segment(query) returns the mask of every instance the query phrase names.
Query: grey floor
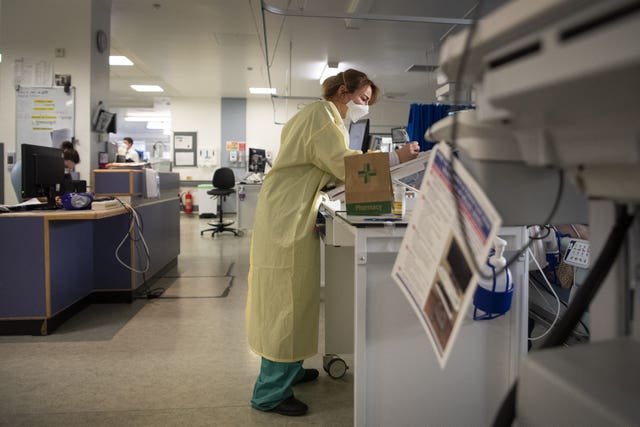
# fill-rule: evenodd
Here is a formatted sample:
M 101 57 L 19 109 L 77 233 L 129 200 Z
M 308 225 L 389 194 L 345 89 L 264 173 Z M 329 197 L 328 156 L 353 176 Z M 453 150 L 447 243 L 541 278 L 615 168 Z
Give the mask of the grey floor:
M 50 336 L 0 336 L 0 426 L 290 426 L 294 425 L 349 426 L 353 424 L 353 377 L 349 372 L 340 380 L 329 378 L 322 369 L 323 323 L 321 318 L 320 354 L 304 363 L 321 371 L 319 381 L 295 386 L 295 395 L 311 407 L 307 416 L 295 418 L 260 412 L 251 408 L 249 401 L 261 360 L 250 351 L 245 339 L 244 324 L 250 233 L 240 238 L 226 232 L 222 237 L 200 236 L 199 231 L 206 226 L 206 220 L 183 214 L 181 218 L 181 251 L 177 266 L 153 285 L 167 289 L 162 298 L 137 300 L 132 304 L 106 304 L 92 305 L 69 320 Z

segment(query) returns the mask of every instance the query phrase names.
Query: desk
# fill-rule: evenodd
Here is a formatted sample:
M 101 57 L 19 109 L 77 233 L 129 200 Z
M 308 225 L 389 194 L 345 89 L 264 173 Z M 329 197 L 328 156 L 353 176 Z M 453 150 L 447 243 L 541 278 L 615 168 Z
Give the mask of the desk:
M 49 334 L 65 320 L 92 302 L 131 302 L 136 288 L 151 280 L 165 269 L 175 264 L 180 250 L 179 201 L 173 190 L 170 195 L 160 199 L 139 199 L 133 203 L 144 224 L 144 236 L 151 254 L 150 270 L 144 275 L 131 272 L 116 260 L 114 253 L 129 228 L 129 216 L 124 208 L 101 211 L 35 211 L 1 214 L 0 219 L 0 232 L 4 244 L 0 248 L 3 270 L 0 276 L 0 334 Z M 119 251 L 121 259 L 130 266 L 140 269 L 143 257 L 140 247 L 129 240 Z
M 352 312 L 354 347 L 354 421 L 356 426 L 375 425 L 408 425 L 461 425 L 490 425 L 502 400 L 517 374 L 520 360 L 526 354 L 527 298 L 528 267 L 526 258 L 522 258 L 512 270 L 516 286 L 511 311 L 504 316 L 493 320 L 477 322 L 472 320 L 472 306 L 464 322 L 446 369 L 441 370 L 430 343 L 419 321 L 402 292 L 390 276 L 406 227 L 406 222 L 372 224 L 344 213 L 324 209 L 326 224 L 325 251 L 335 250 L 332 246 L 348 247 L 342 257 L 325 254 L 325 312 L 332 313 L 332 294 L 347 295 L 352 291 L 354 296 L 353 311 L 340 314 L 342 327 Z M 499 234 L 508 241 L 508 248 L 518 248 L 527 238 L 525 227 L 504 227 Z M 336 334 L 331 325 L 331 319 L 327 319 L 326 334 L 333 340 Z M 330 273 L 345 268 L 345 275 Z M 340 341 L 327 341 L 325 346 L 334 345 Z

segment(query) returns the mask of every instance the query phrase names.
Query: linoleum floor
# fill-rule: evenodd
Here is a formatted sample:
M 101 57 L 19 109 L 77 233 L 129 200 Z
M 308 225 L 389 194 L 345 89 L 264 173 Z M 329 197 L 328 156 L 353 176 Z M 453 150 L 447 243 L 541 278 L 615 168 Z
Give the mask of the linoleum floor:
M 77 314 L 49 336 L 0 336 L 0 426 L 329 426 L 349 426 L 353 424 L 353 377 L 350 371 L 341 379 L 332 379 L 322 370 L 323 330 L 322 316 L 319 354 L 304 363 L 321 371 L 320 380 L 294 387 L 296 396 L 311 407 L 306 416 L 293 418 L 251 409 L 249 401 L 261 360 L 247 346 L 244 325 L 244 309 L 246 299 L 250 233 L 238 238 L 229 233 L 213 238 L 208 234 L 201 237 L 199 231 L 205 228 L 207 221 L 196 216 L 181 214 L 181 251 L 177 266 L 152 285 L 169 289 L 162 298 L 137 300 L 130 304 L 94 304 Z

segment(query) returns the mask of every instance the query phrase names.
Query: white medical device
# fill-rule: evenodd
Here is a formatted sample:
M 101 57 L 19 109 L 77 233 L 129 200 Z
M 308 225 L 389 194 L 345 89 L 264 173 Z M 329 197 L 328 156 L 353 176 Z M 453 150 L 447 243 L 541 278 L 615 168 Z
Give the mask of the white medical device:
M 456 82 L 460 64 L 466 59 L 460 83 L 471 84 L 475 92 L 477 112 L 458 112 L 456 145 L 475 161 L 511 163 L 513 168 L 525 169 L 530 164 L 531 180 L 547 166 L 559 167 L 572 176 L 579 189 L 589 197 L 637 205 L 640 201 L 640 122 L 640 2 L 636 0 L 517 0 L 509 3 L 478 22 L 468 50 L 464 48 L 469 28 L 446 40 L 441 50 L 440 71 L 452 82 Z M 628 378 L 631 373 L 640 371 L 640 322 L 638 318 L 640 299 L 629 292 L 629 274 L 637 265 L 628 265 L 619 257 L 619 267 L 614 266 L 590 306 L 592 343 L 581 347 L 548 349 L 542 354 L 531 353 L 521 367 L 517 398 L 516 420 L 519 425 L 580 424 L 639 424 L 640 420 L 637 404 L 640 399 L 640 386 Z M 601 250 L 613 220 L 607 216 L 612 207 L 607 203 L 589 201 L 591 248 Z M 452 141 L 453 117 L 447 117 L 433 126 L 427 134 L 430 139 Z M 640 236 L 637 229 L 628 235 L 627 262 L 636 262 L 640 249 Z M 584 262 L 585 247 L 575 261 Z M 521 185 L 511 183 L 516 191 Z M 628 314 L 635 311 L 636 320 Z

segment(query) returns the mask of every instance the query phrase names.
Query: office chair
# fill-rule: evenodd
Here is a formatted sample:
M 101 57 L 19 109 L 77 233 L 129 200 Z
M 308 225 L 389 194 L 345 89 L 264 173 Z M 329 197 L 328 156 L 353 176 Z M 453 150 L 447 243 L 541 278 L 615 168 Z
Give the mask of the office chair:
M 234 193 L 235 179 L 233 169 L 222 167 L 215 171 L 212 181 L 214 188 L 207 191 L 207 194 L 218 197 L 218 203 L 217 222 L 211 222 L 207 223 L 212 227 L 201 231 L 201 236 L 206 232 L 212 231 L 212 238 L 217 233 L 221 233 L 225 231 L 231 232 L 238 237 L 239 233 L 237 229 L 229 227 L 235 221 L 227 222 L 223 222 L 223 210 L 222 205 L 227 196 Z

